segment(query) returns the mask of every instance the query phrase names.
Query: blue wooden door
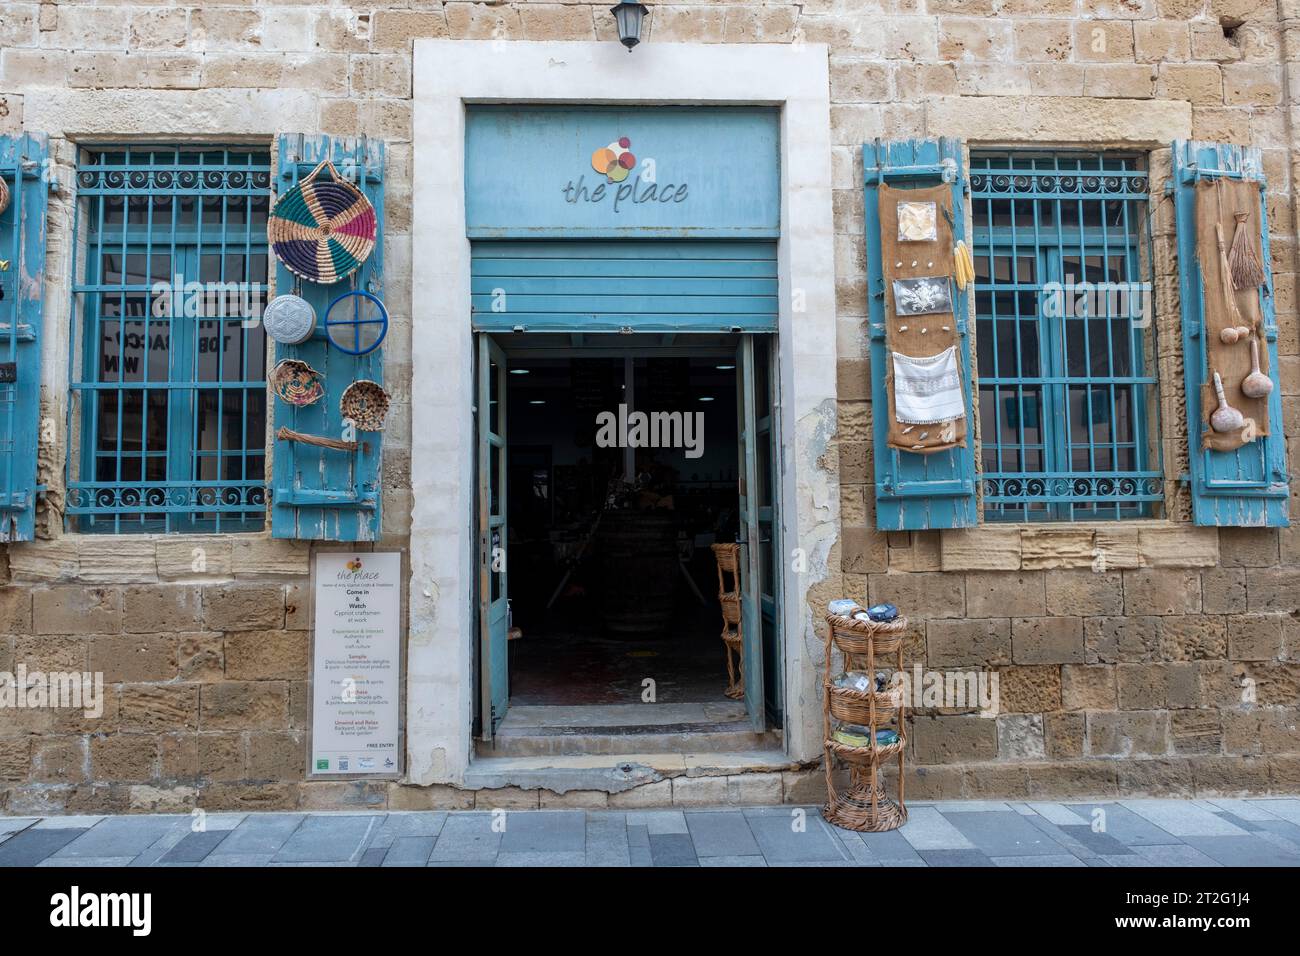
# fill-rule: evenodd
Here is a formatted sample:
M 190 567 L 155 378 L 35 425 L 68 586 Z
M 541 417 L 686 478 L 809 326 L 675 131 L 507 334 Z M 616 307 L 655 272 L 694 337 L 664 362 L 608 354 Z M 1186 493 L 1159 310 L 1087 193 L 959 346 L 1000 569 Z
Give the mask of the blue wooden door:
M 763 692 L 767 718 L 775 727 L 782 724 L 782 700 L 783 659 L 780 624 L 781 533 L 777 507 L 780 447 L 777 441 L 779 404 L 777 394 L 779 379 L 778 353 L 775 337 L 756 335 L 751 337 L 754 347 L 755 476 L 757 484 L 753 496 L 759 532 L 758 578 L 756 584 L 760 614 L 764 687 Z
M 971 348 L 967 331 L 968 299 L 973 289 L 953 290 L 954 322 L 960 341 L 961 373 L 968 423 L 966 444 L 925 456 L 887 446 L 888 421 L 886 384 L 889 358 L 885 332 L 886 308 L 879 208 L 879 187 L 882 183 L 905 188 L 929 186 L 942 182 L 950 183 L 953 192 L 951 232 L 956 236 L 965 235 L 967 177 L 960 140 L 959 139 L 879 141 L 863 144 L 864 210 L 872 390 L 876 515 L 877 529 L 887 531 L 969 527 L 977 524 L 974 455 L 974 424 L 970 421 L 971 395 Z
M 0 174 L 10 192 L 10 203 L 0 214 L 0 543 L 30 541 L 34 537 L 40 395 L 42 314 L 46 247 L 46 210 L 49 185 L 42 174 L 48 149 L 45 135 L 31 133 L 20 136 L 0 136 Z
M 508 637 L 509 625 L 507 580 L 506 473 L 506 395 L 507 360 L 504 352 L 485 333 L 478 336 L 477 382 L 478 476 L 479 585 L 479 608 L 482 710 L 482 737 L 490 741 L 508 706 L 509 685 L 508 664 Z
M 1173 190 L 1177 228 L 1190 472 L 1194 524 L 1207 526 L 1288 527 L 1290 486 L 1278 360 L 1278 326 L 1267 214 L 1268 205 L 1262 152 L 1257 148 L 1197 141 L 1176 141 L 1173 145 Z M 1251 180 L 1261 182 L 1259 220 L 1265 282 L 1258 295 L 1263 342 L 1274 387 L 1268 399 L 1269 434 L 1232 451 L 1217 451 L 1202 447 L 1202 389 L 1207 370 L 1205 289 L 1197 249 L 1195 221 L 1197 182 L 1218 178 Z
M 279 191 L 285 192 L 327 158 L 341 176 L 352 181 L 370 201 L 376 212 L 378 240 L 368 260 L 347 279 L 327 286 L 299 280 L 281 263 L 276 270 L 276 292 L 299 294 L 316 310 L 317 324 L 313 335 L 299 345 L 276 344 L 275 360 L 301 359 L 324 376 L 325 396 L 310 406 L 295 406 L 278 400 L 273 403 L 275 443 L 272 482 L 272 537 L 307 540 L 373 541 L 381 534 L 382 431 L 361 432 L 343 420 L 339 404 L 343 391 L 359 378 L 383 384 L 385 346 L 361 355 L 349 354 L 330 344 L 324 324 L 330 304 L 347 291 L 366 291 L 383 299 L 384 195 L 384 145 L 383 141 L 317 135 L 283 134 L 279 142 Z M 353 452 L 279 439 L 280 429 L 317 436 L 357 441 Z
M 739 520 L 741 607 L 745 701 L 747 710 L 756 730 L 761 731 L 765 726 L 762 593 L 762 549 L 771 544 L 771 509 L 769 504 L 766 539 L 761 518 L 763 509 L 758 460 L 759 427 L 755 396 L 756 380 L 754 336 L 744 335 L 736 355 L 738 398 Z

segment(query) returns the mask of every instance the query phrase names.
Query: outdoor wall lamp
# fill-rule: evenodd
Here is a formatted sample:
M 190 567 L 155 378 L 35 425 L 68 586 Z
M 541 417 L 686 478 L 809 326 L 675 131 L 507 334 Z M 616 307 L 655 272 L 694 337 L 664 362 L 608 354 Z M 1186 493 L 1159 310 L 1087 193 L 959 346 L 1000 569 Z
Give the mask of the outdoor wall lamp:
M 610 11 L 614 16 L 618 28 L 620 41 L 629 51 L 640 42 L 640 36 L 644 18 L 649 11 L 645 5 L 635 0 L 622 0 L 616 6 L 612 7 Z

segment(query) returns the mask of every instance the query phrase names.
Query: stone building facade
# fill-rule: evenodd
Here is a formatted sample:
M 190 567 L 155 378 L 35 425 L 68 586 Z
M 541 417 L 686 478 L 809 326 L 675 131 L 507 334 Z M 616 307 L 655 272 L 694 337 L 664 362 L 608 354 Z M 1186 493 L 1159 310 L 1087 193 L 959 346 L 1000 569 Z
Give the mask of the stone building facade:
M 1300 792 L 1300 536 L 1292 483 L 1292 528 L 1217 528 L 1192 525 L 1173 204 L 1163 201 L 1174 139 L 1208 140 L 1261 147 L 1266 177 L 1284 433 L 1300 436 L 1300 332 L 1295 301 L 1300 4 L 1291 0 L 713 0 L 654 3 L 635 62 L 672 64 L 671 45 L 737 46 L 736 59 L 761 46 L 801 49 L 829 101 L 829 155 L 822 155 L 833 261 L 821 375 L 835 363 L 833 401 L 800 409 L 790 446 L 808 465 L 798 480 L 799 540 L 812 556 L 792 619 L 786 752 L 777 760 L 648 758 L 639 785 L 558 787 L 507 778 L 473 782 L 468 649 L 448 657 L 432 621 L 455 601 L 441 565 L 465 556 L 436 544 L 442 483 L 420 475 L 437 450 L 420 446 L 434 387 L 411 376 L 433 309 L 420 276 L 433 273 L 417 210 L 439 198 L 417 144 L 436 150 L 445 135 L 435 103 L 421 119 L 421 56 L 436 83 L 455 43 L 475 41 L 498 48 L 505 71 L 545 69 L 564 49 L 530 44 L 618 44 L 607 2 L 359 2 L 222 0 L 199 4 L 102 0 L 6 4 L 0 15 L 0 134 L 49 133 L 52 165 L 44 284 L 40 483 L 36 541 L 0 546 L 0 670 L 102 670 L 109 691 L 105 716 L 95 720 L 56 710 L 0 711 L 0 811 L 12 813 L 251 808 L 436 807 L 801 802 L 819 799 L 821 608 L 839 595 L 894 601 L 910 615 L 909 660 L 931 667 L 995 667 L 1002 683 L 999 717 L 927 712 L 912 719 L 907 793 L 919 798 L 1234 794 Z M 344 545 L 277 539 L 266 533 L 213 535 L 76 535 L 64 521 L 77 148 L 99 142 L 273 143 L 277 133 L 306 132 L 380 139 L 386 144 L 384 258 L 391 327 L 383 361 L 394 404 L 384 441 L 382 534 L 369 548 L 411 550 L 408 663 L 406 776 L 398 782 L 308 779 L 311 553 Z M 868 140 L 943 137 L 996 146 L 1127 148 L 1148 157 L 1165 514 L 1164 518 L 903 532 L 877 531 L 861 147 Z M 435 382 L 460 381 L 470 353 L 453 348 L 433 368 Z

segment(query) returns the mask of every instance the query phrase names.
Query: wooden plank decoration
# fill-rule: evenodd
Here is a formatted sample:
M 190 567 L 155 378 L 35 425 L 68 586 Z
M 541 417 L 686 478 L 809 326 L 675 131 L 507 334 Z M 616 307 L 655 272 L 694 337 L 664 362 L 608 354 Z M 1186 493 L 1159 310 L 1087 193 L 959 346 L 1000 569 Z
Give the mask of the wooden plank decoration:
M 890 446 L 890 398 L 886 385 L 891 368 L 886 322 L 892 322 L 892 288 L 886 289 L 882 242 L 882 183 L 900 189 L 926 189 L 941 184 L 950 192 L 951 224 L 938 212 L 937 235 L 964 237 L 967 178 L 960 140 L 951 139 L 929 140 L 877 141 L 863 145 L 865 230 L 872 388 L 875 473 L 876 520 L 878 529 L 892 531 L 972 527 L 978 523 L 975 489 L 974 429 L 967 427 L 964 437 L 948 448 L 924 455 Z M 937 322 L 940 331 L 949 324 L 957 349 L 962 401 L 968 417 L 972 408 L 970 346 L 968 327 L 971 287 L 959 291 L 954 284 L 950 286 L 951 318 Z M 951 267 L 951 247 L 946 261 Z M 925 266 L 918 258 L 918 271 Z M 921 327 L 930 328 L 926 318 Z
M 1227 247 L 1233 235 L 1236 212 L 1246 210 L 1250 227 L 1258 234 L 1258 215 L 1261 207 L 1260 186 L 1253 180 L 1200 179 L 1196 185 L 1196 220 L 1198 257 L 1205 294 L 1204 338 L 1208 364 L 1202 371 L 1202 447 L 1227 452 L 1269 434 L 1268 398 L 1244 395 L 1243 383 L 1252 370 L 1250 339 L 1262 334 L 1258 288 L 1235 290 L 1230 275 Z M 1239 411 L 1247 424 L 1229 432 L 1217 432 L 1209 423 L 1218 406 L 1213 374 L 1218 372 L 1228 406 Z M 1254 353 L 1259 357 L 1262 373 L 1267 375 L 1270 366 L 1267 349 L 1261 354 L 1257 344 Z
M 278 148 L 278 191 L 283 192 L 325 159 L 330 159 L 340 174 L 358 185 L 375 208 L 379 234 L 373 252 L 357 272 L 344 281 L 325 286 L 296 279 L 283 264 L 276 262 L 276 293 L 296 292 L 308 301 L 316 312 L 317 324 L 313 337 L 298 345 L 275 344 L 275 360 L 298 358 L 322 373 L 326 394 L 311 406 L 292 406 L 273 396 L 275 435 L 271 491 L 273 537 L 309 540 L 372 541 L 380 535 L 382 433 L 346 430 L 338 405 L 343 392 L 357 378 L 383 383 L 384 346 L 361 356 L 348 354 L 329 344 L 323 328 L 329 303 L 351 289 L 365 290 L 383 298 L 384 180 L 384 143 L 370 139 L 287 134 L 280 137 Z
M 1277 325 L 1270 259 L 1265 180 L 1260 149 L 1190 140 L 1173 143 L 1173 178 L 1169 189 L 1175 200 L 1191 491 L 1193 520 L 1196 525 L 1275 527 L 1288 526 L 1289 480 L 1282 424 L 1281 390 L 1277 378 Z M 1204 269 L 1197 239 L 1197 195 L 1205 189 L 1200 183 L 1216 180 L 1258 183 L 1258 210 L 1256 219 L 1264 280 L 1251 302 L 1247 291 L 1236 294 L 1238 303 L 1246 305 L 1249 315 L 1257 305 L 1261 366 L 1269 369 L 1274 386 L 1266 401 L 1268 433 L 1238 447 L 1221 450 L 1205 446 L 1204 435 L 1210 359 L 1209 338 L 1218 336 L 1225 322 L 1214 315 L 1223 308 L 1212 304 L 1212 296 L 1221 288 L 1217 277 L 1218 253 L 1206 263 L 1216 268 Z
M 4 297 L 0 301 L 0 542 L 25 542 L 34 538 L 40 404 L 42 319 L 46 248 L 46 213 L 49 184 L 47 165 L 48 148 L 45 134 L 30 133 L 19 136 L 0 136 L 0 173 L 9 189 L 9 204 L 0 214 L 0 285 Z

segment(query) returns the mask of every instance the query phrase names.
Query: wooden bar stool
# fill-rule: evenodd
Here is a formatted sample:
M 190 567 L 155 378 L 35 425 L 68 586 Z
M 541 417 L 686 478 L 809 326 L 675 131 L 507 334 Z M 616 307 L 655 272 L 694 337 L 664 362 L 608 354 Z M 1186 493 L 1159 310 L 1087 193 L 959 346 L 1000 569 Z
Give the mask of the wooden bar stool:
M 724 692 L 725 696 L 732 699 L 744 699 L 743 652 L 743 625 L 741 611 L 739 556 L 741 546 L 737 543 L 711 545 L 717 565 L 719 589 L 718 595 L 722 612 L 723 624 L 721 635 L 725 648 L 728 674 L 728 685 Z

